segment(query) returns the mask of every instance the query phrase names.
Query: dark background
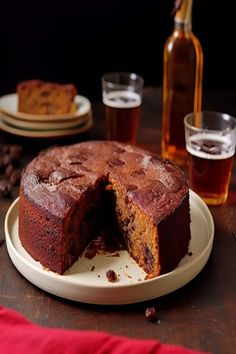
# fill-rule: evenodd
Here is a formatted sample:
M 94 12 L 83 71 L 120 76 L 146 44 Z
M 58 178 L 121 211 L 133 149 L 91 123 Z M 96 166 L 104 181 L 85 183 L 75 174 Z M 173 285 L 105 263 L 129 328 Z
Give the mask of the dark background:
M 0 95 L 15 92 L 16 84 L 20 81 L 27 79 L 40 79 L 65 83 L 72 82 L 76 84 L 79 93 L 93 99 L 100 99 L 100 79 L 102 74 L 108 71 L 120 70 L 137 72 L 145 78 L 145 85 L 162 85 L 162 60 L 163 48 L 165 41 L 173 29 L 173 19 L 171 15 L 174 0 L 135 0 L 118 1 L 110 0 L 88 0 L 84 1 L 74 0 L 55 0 L 41 1 L 35 0 L 7 1 L 1 1 L 0 40 Z M 226 90 L 235 88 L 235 71 L 236 58 L 235 53 L 235 13 L 232 8 L 233 1 L 218 1 L 194 0 L 193 9 L 193 31 L 199 39 L 202 45 L 204 54 L 203 90 Z

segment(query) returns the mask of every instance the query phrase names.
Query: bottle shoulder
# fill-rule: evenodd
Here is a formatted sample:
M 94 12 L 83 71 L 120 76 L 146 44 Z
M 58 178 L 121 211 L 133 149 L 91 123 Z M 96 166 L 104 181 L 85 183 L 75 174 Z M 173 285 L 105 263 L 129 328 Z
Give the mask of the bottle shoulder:
M 179 41 L 192 41 L 194 40 L 200 42 L 198 38 L 193 32 L 192 30 L 184 30 L 174 29 L 172 33 L 169 36 L 166 41 L 166 43 L 170 42 Z
M 186 50 L 193 50 L 202 51 L 201 43 L 200 42 L 196 35 L 191 31 L 186 31 L 188 32 L 182 31 L 173 31 L 173 32 L 167 39 L 165 43 L 164 51 L 167 52 L 177 51 Z

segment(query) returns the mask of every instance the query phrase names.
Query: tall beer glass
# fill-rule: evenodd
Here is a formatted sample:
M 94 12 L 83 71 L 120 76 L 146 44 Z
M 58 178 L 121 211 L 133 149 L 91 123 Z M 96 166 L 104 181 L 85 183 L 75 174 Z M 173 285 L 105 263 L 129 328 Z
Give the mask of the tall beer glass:
M 134 73 L 120 72 L 115 72 L 111 73 L 108 73 L 102 76 L 102 92 L 105 116 L 107 139 L 110 140 L 115 140 L 132 144 L 136 144 L 137 133 L 139 125 L 141 105 L 142 101 L 143 79 L 142 77 Z
M 191 113 L 185 116 L 184 120 L 185 130 L 186 148 L 189 153 L 189 177 L 190 187 L 202 197 L 208 205 L 221 205 L 226 201 L 229 187 L 236 142 L 236 119 L 228 114 L 217 112 L 204 111 L 197 113 Z

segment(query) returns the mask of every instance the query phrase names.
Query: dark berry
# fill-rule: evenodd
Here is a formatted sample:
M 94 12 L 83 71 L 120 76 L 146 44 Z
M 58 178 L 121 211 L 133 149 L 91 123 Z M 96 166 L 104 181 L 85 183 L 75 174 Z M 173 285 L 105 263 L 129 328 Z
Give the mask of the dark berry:
M 156 309 L 153 307 L 149 307 L 151 308 L 147 308 L 145 312 L 146 319 L 150 322 L 157 322 L 157 316 Z

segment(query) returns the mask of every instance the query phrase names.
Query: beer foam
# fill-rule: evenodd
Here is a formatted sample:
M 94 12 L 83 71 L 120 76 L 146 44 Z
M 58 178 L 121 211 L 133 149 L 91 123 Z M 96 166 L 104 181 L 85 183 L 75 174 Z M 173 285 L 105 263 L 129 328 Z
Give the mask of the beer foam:
M 141 95 L 132 91 L 126 90 L 118 90 L 120 91 L 116 91 L 107 93 L 103 92 L 103 103 L 108 106 L 110 107 L 117 108 L 132 108 L 137 107 L 141 105 Z
M 235 146 L 229 136 L 222 136 L 214 134 L 197 134 L 189 137 L 186 146 L 187 151 L 192 155 L 197 157 L 214 160 L 220 160 L 229 158 L 233 156 L 235 151 Z

